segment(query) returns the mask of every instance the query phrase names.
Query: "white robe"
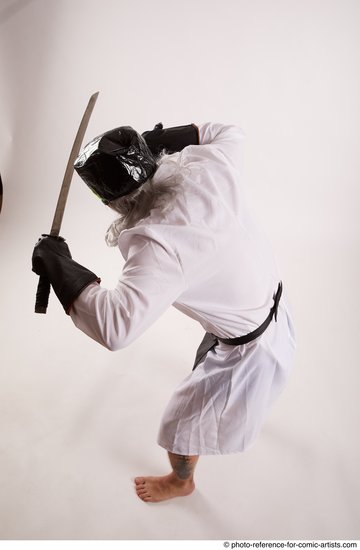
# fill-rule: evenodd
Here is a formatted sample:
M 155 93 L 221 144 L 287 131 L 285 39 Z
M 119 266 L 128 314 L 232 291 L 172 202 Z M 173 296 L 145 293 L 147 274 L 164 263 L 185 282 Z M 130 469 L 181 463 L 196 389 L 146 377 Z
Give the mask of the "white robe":
M 172 155 L 180 174 L 179 189 L 170 209 L 165 214 L 156 209 L 134 227 L 120 233 L 119 248 L 126 262 L 116 289 L 108 290 L 95 283 L 88 286 L 75 301 L 70 314 L 77 327 L 110 350 L 118 350 L 130 344 L 139 336 L 172 305 L 201 324 L 205 330 L 221 337 L 237 337 L 252 331 L 265 320 L 271 308 L 280 277 L 268 243 L 256 226 L 246 205 L 242 185 L 242 155 L 244 134 L 238 127 L 207 123 L 199 127 L 200 145 L 188 146 L 182 152 Z M 230 346 L 222 344 L 215 348 L 176 391 L 165 412 L 160 429 L 159 444 L 171 452 L 184 455 L 219 454 L 243 451 L 256 437 L 272 402 L 283 388 L 293 363 L 294 335 L 286 299 L 281 297 L 277 324 L 273 321 L 261 337 L 243 346 Z M 173 168 L 164 162 L 154 176 L 154 181 L 171 176 Z

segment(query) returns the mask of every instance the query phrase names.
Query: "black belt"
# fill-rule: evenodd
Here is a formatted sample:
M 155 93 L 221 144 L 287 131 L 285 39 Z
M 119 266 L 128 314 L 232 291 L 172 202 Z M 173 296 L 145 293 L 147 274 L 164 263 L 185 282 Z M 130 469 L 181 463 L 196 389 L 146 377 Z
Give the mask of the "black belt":
M 276 322 L 279 303 L 282 292 L 282 282 L 280 282 L 277 290 L 273 297 L 274 303 L 267 318 L 265 320 L 257 329 L 245 335 L 234 338 L 221 338 L 210 333 L 206 333 L 197 351 L 193 371 L 203 359 L 209 351 L 217 346 L 220 341 L 225 344 L 234 346 L 246 344 L 257 338 L 267 329 L 274 316 Z
M 268 316 L 265 320 L 258 328 L 251 332 L 245 335 L 239 337 L 231 338 L 223 338 L 216 336 L 217 340 L 225 344 L 234 346 L 246 344 L 259 337 L 267 329 L 274 316 L 277 322 L 277 315 L 279 303 L 281 297 L 282 291 L 282 283 L 280 280 L 276 294 L 273 295 L 274 304 L 270 311 Z

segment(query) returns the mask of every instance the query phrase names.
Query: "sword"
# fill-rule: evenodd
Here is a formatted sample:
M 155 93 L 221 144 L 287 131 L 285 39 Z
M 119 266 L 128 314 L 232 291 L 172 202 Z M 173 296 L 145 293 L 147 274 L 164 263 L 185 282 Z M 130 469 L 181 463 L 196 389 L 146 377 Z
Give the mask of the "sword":
M 2 208 L 3 192 L 3 187 L 1 178 L 1 174 L 0 177 L 0 213 Z
M 67 164 L 60 191 L 50 232 L 50 236 L 55 237 L 59 236 L 63 216 L 74 169 L 74 163 L 80 151 L 81 146 L 90 118 L 98 96 L 100 92 L 96 92 L 91 96 L 83 116 L 76 135 Z M 35 312 L 46 314 L 50 291 L 50 283 L 46 276 L 40 276 L 37 289 L 36 297 Z

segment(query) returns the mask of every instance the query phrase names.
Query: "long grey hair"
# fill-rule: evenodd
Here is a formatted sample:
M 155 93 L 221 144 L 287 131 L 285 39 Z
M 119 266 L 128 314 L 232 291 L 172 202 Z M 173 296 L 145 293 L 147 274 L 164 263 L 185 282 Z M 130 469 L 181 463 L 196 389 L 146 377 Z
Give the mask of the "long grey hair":
M 108 206 L 121 215 L 111 223 L 105 235 L 105 240 L 108 246 L 117 246 L 118 242 L 118 238 L 122 230 L 131 228 L 141 220 L 149 215 L 152 209 L 157 208 L 161 214 L 170 209 L 174 198 L 177 194 L 182 177 L 179 170 L 180 158 L 178 155 L 169 155 L 163 154 L 158 163 L 158 171 L 160 166 L 166 169 L 163 178 L 156 172 L 153 177 L 146 181 L 141 187 L 130 194 L 110 202 Z

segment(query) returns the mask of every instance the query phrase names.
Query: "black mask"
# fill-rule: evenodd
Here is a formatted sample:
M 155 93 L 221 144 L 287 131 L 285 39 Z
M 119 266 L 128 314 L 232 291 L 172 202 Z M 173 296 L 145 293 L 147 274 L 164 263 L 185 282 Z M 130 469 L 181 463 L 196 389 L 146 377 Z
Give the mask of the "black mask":
M 154 175 L 157 167 L 155 157 L 151 152 L 142 136 L 129 126 L 122 126 L 109 131 L 95 138 L 86 145 L 76 160 L 74 166 L 76 171 L 94 193 L 106 204 L 115 199 L 129 194 L 138 188 Z

